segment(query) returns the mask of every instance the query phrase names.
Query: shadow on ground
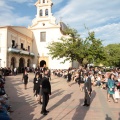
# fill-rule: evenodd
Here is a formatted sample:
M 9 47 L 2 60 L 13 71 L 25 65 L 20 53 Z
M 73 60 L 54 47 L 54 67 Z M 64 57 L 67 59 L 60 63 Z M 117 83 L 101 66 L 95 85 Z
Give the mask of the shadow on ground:
M 87 112 L 89 109 L 89 107 L 82 106 L 83 102 L 84 104 L 84 99 L 80 99 L 80 103 L 76 109 L 76 110 L 72 118 L 72 120 L 84 120 L 85 117 Z M 95 91 L 94 91 L 92 93 L 91 102 L 92 104 L 94 97 L 95 99 L 96 93 Z
M 65 102 L 71 98 L 71 95 L 74 93 L 71 93 L 64 96 L 64 97 L 57 102 L 51 107 L 47 110 L 51 111 L 60 105 L 64 102 Z M 45 116 L 41 116 L 38 120 L 42 120 Z M 50 119 L 46 119 L 48 120 L 52 120 L 52 118 L 48 118 Z M 37 119 L 36 118 L 36 120 L 37 120 Z
M 24 92 L 27 93 L 27 90 L 29 89 L 25 90 L 20 90 L 22 89 L 18 86 L 22 84 L 21 80 L 17 80 L 17 78 L 13 77 L 15 78 L 11 77 L 6 77 L 6 91 L 8 95 L 10 98 L 10 102 L 12 106 L 12 108 L 14 111 L 11 115 L 12 120 L 32 120 L 34 116 L 34 114 L 32 114 L 32 113 L 36 107 L 37 105 L 33 99 L 30 98 L 32 97 L 28 94 L 27 96 L 27 94 L 25 96 Z M 17 85 L 16 83 L 17 81 Z

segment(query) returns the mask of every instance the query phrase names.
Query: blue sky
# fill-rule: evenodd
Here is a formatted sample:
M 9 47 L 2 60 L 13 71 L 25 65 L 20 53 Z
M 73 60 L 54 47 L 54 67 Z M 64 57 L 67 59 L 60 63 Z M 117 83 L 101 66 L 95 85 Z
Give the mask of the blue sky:
M 84 25 L 86 25 L 91 31 L 95 31 L 96 35 L 96 37 L 101 39 L 102 41 L 103 39 L 103 44 L 106 45 L 113 43 L 120 43 L 120 0 L 73 0 L 52 0 L 54 4 L 52 10 L 54 16 L 56 17 L 58 23 L 59 22 L 61 17 L 62 19 L 62 21 L 67 24 L 73 28 L 77 29 L 79 33 L 80 33 L 82 37 L 86 36 L 87 31 L 85 30 Z M 36 8 L 34 5 L 34 3 L 38 0 L 0 0 L 0 26 L 12 25 L 17 26 L 24 26 L 29 27 L 27 26 L 31 25 L 32 20 L 35 18 L 36 12 Z

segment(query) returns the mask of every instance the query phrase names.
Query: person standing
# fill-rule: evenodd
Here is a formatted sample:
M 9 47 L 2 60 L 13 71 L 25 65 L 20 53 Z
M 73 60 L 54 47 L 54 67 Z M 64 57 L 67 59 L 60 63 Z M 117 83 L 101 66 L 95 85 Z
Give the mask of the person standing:
M 115 75 L 113 73 L 111 74 L 110 75 L 108 79 L 107 86 L 108 88 L 107 93 L 108 91 L 107 95 L 108 93 L 107 98 L 109 103 L 110 101 L 110 95 L 112 95 L 115 103 L 116 101 L 116 100 L 114 96 L 115 92 L 115 79 L 114 81 Z
M 46 110 L 47 105 L 49 101 L 49 95 L 51 95 L 51 85 L 49 81 L 49 79 L 47 75 L 48 75 L 48 71 L 46 69 L 44 72 L 44 77 L 42 79 L 42 85 L 41 83 L 42 87 L 43 101 L 42 107 L 41 114 L 46 115 L 48 114 L 46 113 L 50 112 Z
M 34 86 L 33 90 L 36 101 L 38 98 L 38 97 L 40 90 L 40 86 L 39 82 L 40 80 L 40 76 L 39 72 L 37 72 L 33 81 L 34 85 Z
M 51 79 L 51 71 L 52 70 L 48 69 L 48 75 L 50 81 Z
M 40 87 L 39 96 L 39 102 L 38 103 L 42 104 L 41 100 L 42 98 L 42 73 L 40 73 L 39 80 L 39 89 Z
M 25 73 L 23 75 L 23 79 L 22 79 L 24 83 L 24 88 L 27 89 L 28 79 L 28 74 L 26 70 L 25 69 Z
M 84 81 L 83 76 L 83 72 L 81 70 L 79 73 L 79 77 L 78 84 L 80 88 L 81 93 L 83 91 Z
M 91 79 L 92 78 L 88 77 L 88 73 L 85 73 L 84 76 L 85 83 L 84 84 L 84 92 L 85 92 L 84 105 L 82 106 L 90 106 L 90 101 L 92 89 Z
M 15 76 L 17 72 L 17 68 L 15 66 L 14 71 L 14 76 Z
M 42 80 L 42 74 L 41 74 L 38 72 L 37 72 L 33 81 L 34 85 L 33 90 L 35 98 L 38 102 L 38 103 L 42 104 L 41 100 L 42 92 L 41 84 Z M 39 98 L 38 99 L 38 97 L 39 97 Z
M 68 70 L 67 80 L 68 84 L 68 86 L 72 87 L 71 86 L 71 83 L 70 85 L 72 75 L 70 71 Z

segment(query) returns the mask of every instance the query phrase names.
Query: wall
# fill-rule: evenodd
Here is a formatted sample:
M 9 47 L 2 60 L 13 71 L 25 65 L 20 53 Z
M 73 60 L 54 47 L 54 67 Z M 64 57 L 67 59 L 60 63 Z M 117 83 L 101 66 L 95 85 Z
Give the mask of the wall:
M 36 46 L 34 50 L 36 50 L 33 52 L 38 53 L 39 53 L 40 56 L 39 63 L 42 57 L 45 61 L 44 57 L 45 58 L 47 59 L 46 63 L 47 61 L 47 66 L 52 69 L 69 69 L 67 68 L 71 67 L 71 63 L 69 62 L 65 62 L 64 64 L 60 62 L 63 62 L 64 59 L 56 60 L 58 59 L 52 59 L 48 53 L 49 53 L 49 50 L 47 48 L 48 44 L 52 42 L 53 41 L 59 41 L 59 37 L 60 39 L 62 35 L 63 36 L 60 31 L 60 28 L 58 27 L 49 27 L 51 28 L 47 27 L 49 28 L 43 28 L 37 29 L 37 28 L 31 31 L 33 31 L 35 41 L 33 42 L 35 42 L 34 45 L 36 42 Z M 46 42 L 40 42 L 40 32 L 46 32 Z M 38 58 L 36 57 L 34 62 L 37 61 Z
M 1 41 L 0 45 L 1 49 L 0 47 L 1 50 L 0 55 L 1 62 L 0 60 L 0 67 L 6 67 L 7 63 L 7 27 L 3 28 L 0 28 L 0 37 Z
M 29 44 L 30 47 L 30 52 L 33 52 L 33 46 L 32 48 L 33 44 L 33 39 L 31 33 L 32 33 L 30 30 L 28 30 L 24 31 L 24 30 L 27 28 L 22 28 L 21 26 L 19 30 L 19 27 L 14 27 L 15 28 L 17 29 L 13 29 L 13 27 L 11 29 L 11 26 L 8 30 L 8 41 L 7 39 L 8 43 L 8 47 L 11 48 L 12 46 L 11 42 L 13 41 L 11 40 L 15 40 L 15 45 L 17 42 L 18 46 L 16 49 L 22 50 L 21 47 L 21 43 L 25 44 L 24 45 L 24 48 L 27 49 Z M 14 57 L 15 59 L 15 67 L 19 67 L 19 59 L 22 58 L 23 58 L 25 62 L 24 61 L 25 68 L 27 65 L 27 60 L 30 59 L 31 63 L 30 67 L 31 66 L 32 68 L 33 62 L 32 62 L 33 60 L 34 59 L 29 56 L 22 55 L 18 53 L 19 54 L 9 53 L 8 54 L 8 67 L 11 67 L 11 58 Z M 31 34 L 29 35 L 28 36 L 28 32 L 26 36 L 25 34 L 26 34 L 27 31 L 29 31 L 30 31 L 29 33 Z M 24 34 L 21 32 L 23 31 L 25 32 L 24 33 Z M 31 39 L 30 37 L 31 36 Z

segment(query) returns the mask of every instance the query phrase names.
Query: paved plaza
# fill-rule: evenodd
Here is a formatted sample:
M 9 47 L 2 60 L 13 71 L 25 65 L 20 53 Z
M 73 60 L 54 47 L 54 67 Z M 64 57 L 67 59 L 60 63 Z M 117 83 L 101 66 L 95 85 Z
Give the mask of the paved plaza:
M 10 102 L 14 111 L 11 115 L 12 120 L 120 120 L 120 99 L 118 103 L 114 103 L 111 98 L 111 102 L 107 102 L 106 97 L 107 97 L 106 92 L 106 90 L 101 89 L 97 87 L 93 87 L 93 89 L 91 101 L 91 106 L 89 107 L 83 107 L 84 96 L 84 92 L 80 92 L 79 88 L 77 84 L 73 82 L 71 83 L 72 85 L 73 86 L 69 87 L 65 79 L 61 78 L 59 78 L 56 76 L 52 76 L 51 84 L 52 88 L 52 95 L 50 96 L 50 100 L 48 105 L 47 107 L 50 112 L 49 112 L 47 116 L 42 116 L 44 115 L 40 114 L 41 109 L 41 105 L 36 102 L 34 97 L 33 90 L 33 82 L 34 74 L 30 72 L 29 77 L 29 81 L 28 88 L 26 91 L 22 82 L 22 74 L 20 75 L 14 76 L 10 76 L 6 77 L 6 91 L 10 98 Z

